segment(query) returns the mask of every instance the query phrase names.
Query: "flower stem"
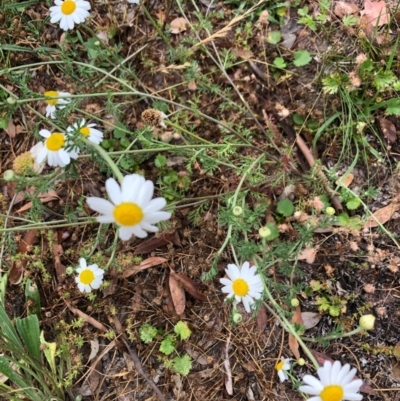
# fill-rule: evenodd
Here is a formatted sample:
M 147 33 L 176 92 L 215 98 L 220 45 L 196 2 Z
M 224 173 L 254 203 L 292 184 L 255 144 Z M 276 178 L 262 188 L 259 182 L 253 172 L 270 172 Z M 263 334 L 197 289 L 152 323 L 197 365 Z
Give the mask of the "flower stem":
M 120 183 L 121 185 L 123 180 L 123 175 L 121 172 L 118 167 L 103 148 L 95 143 L 85 138 L 84 141 L 86 144 L 90 146 L 98 152 L 103 158 L 109 166 Z
M 345 333 L 339 333 L 328 335 L 323 338 L 323 340 L 331 340 L 345 337 L 349 337 L 356 334 L 366 330 L 360 326 L 355 329 L 349 332 Z M 300 338 L 304 341 L 310 342 L 314 342 L 316 343 L 321 341 L 317 338 L 302 337 Z

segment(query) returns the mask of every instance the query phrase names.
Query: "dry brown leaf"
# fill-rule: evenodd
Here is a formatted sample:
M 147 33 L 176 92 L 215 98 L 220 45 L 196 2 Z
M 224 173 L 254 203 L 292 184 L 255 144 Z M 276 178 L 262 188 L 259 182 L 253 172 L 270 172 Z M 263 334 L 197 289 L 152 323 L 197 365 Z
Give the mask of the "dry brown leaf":
M 298 359 L 300 358 L 299 347 L 298 341 L 297 340 L 293 335 L 289 334 L 288 342 L 290 350 L 291 350 L 295 358 Z M 294 324 L 298 324 L 303 325 L 303 322 L 300 305 L 299 307 L 298 305 L 292 317 L 292 323 Z
M 179 280 L 177 280 L 174 274 L 170 274 L 169 279 L 169 286 L 171 294 L 172 301 L 176 312 L 179 316 L 183 314 L 185 310 L 186 302 L 185 292 L 181 283 Z
M 199 300 L 203 301 L 207 301 L 207 297 L 203 294 L 199 292 L 199 284 L 198 284 L 193 280 L 187 276 L 181 273 L 177 273 L 173 271 L 172 270 L 170 274 L 174 276 L 182 285 L 185 290 L 194 297 Z
M 10 138 L 14 138 L 16 134 L 16 131 L 14 123 L 12 119 L 11 119 L 9 120 L 8 121 L 7 128 L 3 129 L 6 131 Z
M 248 60 L 253 58 L 254 56 L 252 52 L 241 47 L 237 48 L 232 49 L 233 53 L 238 57 L 243 59 L 244 60 Z
M 363 228 L 365 229 L 377 227 L 379 226 L 378 222 L 383 225 L 384 224 L 388 221 L 390 220 L 394 213 L 400 209 L 400 203 L 396 202 L 394 202 L 374 212 L 372 216 L 371 214 L 365 223 L 364 222 Z
M 361 11 L 361 15 L 366 18 L 365 19 L 368 25 L 368 27 L 372 27 L 379 26 L 389 23 L 390 19 L 390 16 L 387 10 L 385 1 L 374 2 L 370 0 L 366 0 L 364 6 L 364 10 Z
M 171 25 L 170 23 L 171 29 L 171 33 L 174 34 L 178 34 L 186 30 L 187 21 L 183 18 L 182 17 L 178 17 L 171 21 Z
M 197 86 L 195 81 L 190 81 L 188 84 L 188 89 L 192 91 L 193 91 L 197 90 Z
M 97 320 L 90 316 L 86 314 L 80 310 L 76 308 L 71 306 L 66 300 L 65 302 L 66 304 L 73 314 L 80 317 L 85 321 L 90 324 L 94 327 L 101 331 L 106 332 L 107 328 L 101 323 Z
M 304 327 L 305 325 L 306 330 L 314 327 L 318 324 L 321 319 L 322 316 L 318 313 L 314 312 L 302 312 L 301 315 L 303 322 Z
M 343 176 L 339 178 L 335 181 L 336 185 L 348 188 L 352 182 L 354 178 L 354 176 L 352 173 L 348 173 Z
M 181 244 L 178 233 L 174 232 L 175 233 L 164 233 L 157 237 L 154 237 L 148 240 L 142 242 L 134 251 L 134 255 L 147 254 L 154 250 L 159 248 L 170 243 L 172 243 L 177 246 L 181 247 Z
M 311 248 L 307 246 L 300 254 L 298 257 L 298 260 L 305 260 L 306 262 L 306 263 L 310 264 L 314 263 L 318 248 Z
M 233 395 L 233 383 L 231 370 L 229 358 L 229 348 L 231 337 L 231 333 L 229 333 L 229 336 L 227 340 L 225 348 L 224 363 L 225 373 L 224 377 L 225 387 L 228 394 L 229 395 Z
M 38 197 L 42 203 L 46 203 L 56 199 L 59 199 L 59 197 L 54 190 L 50 190 L 49 192 L 42 194 L 38 194 Z M 33 203 L 31 202 L 26 203 L 26 204 L 16 211 L 16 213 L 21 213 L 28 210 L 32 207 Z
M 142 261 L 139 266 L 134 266 L 128 269 L 123 272 L 123 278 L 127 278 L 139 272 L 140 271 L 159 265 L 167 261 L 167 259 L 159 257 L 151 257 Z
M 342 18 L 349 15 L 354 14 L 359 12 L 359 9 L 357 5 L 353 3 L 349 3 L 344 1 L 339 1 L 335 2 L 334 10 L 334 14 L 340 18 Z
M 385 118 L 378 118 L 379 125 L 381 130 L 384 137 L 387 141 L 389 145 L 393 145 L 397 140 L 397 135 L 396 128 L 393 123 L 389 120 Z
M 257 315 L 257 326 L 260 331 L 260 332 L 264 332 L 265 329 L 267 325 L 268 319 L 267 313 L 266 311 L 266 307 L 262 304 L 258 310 Z

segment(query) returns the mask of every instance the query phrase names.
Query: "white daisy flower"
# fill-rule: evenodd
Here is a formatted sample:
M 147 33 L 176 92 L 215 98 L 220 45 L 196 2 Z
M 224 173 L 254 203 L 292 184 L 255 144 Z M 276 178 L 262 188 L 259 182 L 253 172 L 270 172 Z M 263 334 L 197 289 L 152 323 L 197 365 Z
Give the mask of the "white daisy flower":
M 363 396 L 357 393 L 364 382 L 360 379 L 353 380 L 356 374 L 356 369 L 354 368 L 350 370 L 350 365 L 347 364 L 342 367 L 340 362 L 336 360 L 333 364 L 329 361 L 326 361 L 323 367 L 320 367 L 317 371 L 320 380 L 310 375 L 304 375 L 303 381 L 306 385 L 299 386 L 299 390 L 307 394 L 314 395 L 307 401 L 337 401 L 348 400 L 355 401 L 362 400 Z
M 74 124 L 70 127 L 67 128 L 67 135 L 70 136 L 76 131 L 80 131 L 78 132 L 84 137 L 93 142 L 97 144 L 100 144 L 103 138 L 103 133 L 100 131 L 94 128 L 97 124 L 86 124 L 86 123 L 85 119 L 82 119 L 82 120 Z
M 235 264 L 228 264 L 228 267 L 225 271 L 229 278 L 224 278 L 220 279 L 221 284 L 223 284 L 222 292 L 228 293 L 227 299 L 234 296 L 237 302 L 243 302 L 246 312 L 250 314 L 251 307 L 254 303 L 254 299 L 260 299 L 263 291 L 263 286 L 261 278 L 256 272 L 256 266 L 250 267 L 249 262 L 244 262 L 240 270 Z
M 281 382 L 283 382 L 286 380 L 288 380 L 288 376 L 287 371 L 291 369 L 290 360 L 292 359 L 288 358 L 281 357 L 281 361 L 275 366 L 276 371 L 277 369 L 278 376 Z
M 80 267 L 75 272 L 79 274 L 75 279 L 76 282 L 80 291 L 90 293 L 92 289 L 98 289 L 101 285 L 103 281 L 104 270 L 99 268 L 97 264 L 93 264 L 87 267 L 87 263 L 84 258 L 80 258 Z
M 171 217 L 171 213 L 160 210 L 166 205 L 166 201 L 163 197 L 152 199 L 154 189 L 154 185 L 152 181 L 147 180 L 143 177 L 137 174 L 124 176 L 121 188 L 114 178 L 109 178 L 106 182 L 106 190 L 111 201 L 96 197 L 91 197 L 87 198 L 87 203 L 91 209 L 103 214 L 96 219 L 101 223 L 115 223 L 120 227 L 119 232 L 119 238 L 123 240 L 129 240 L 133 234 L 138 238 L 143 238 L 147 236 L 147 232 L 157 232 L 158 228 L 153 225 L 161 221 L 167 220 Z
M 78 155 L 76 151 L 70 151 L 65 150 L 66 142 L 66 138 L 64 134 L 56 132 L 52 133 L 47 130 L 43 129 L 38 132 L 42 137 L 46 138 L 44 143 L 39 143 L 34 146 L 31 150 L 31 154 L 36 158 L 36 163 L 41 164 L 47 157 L 47 162 L 49 166 L 57 166 L 64 167 L 70 163 L 71 159 L 76 159 Z
M 78 24 L 84 22 L 89 15 L 89 11 L 91 8 L 90 2 L 83 0 L 54 0 L 55 6 L 50 7 L 50 22 L 53 23 L 60 21 L 60 28 L 66 31 L 74 28 L 74 24 Z
M 53 119 L 55 118 L 56 106 L 60 109 L 63 109 L 70 101 L 71 100 L 67 98 L 72 95 L 68 92 L 51 91 L 47 91 L 43 94 L 46 98 L 45 100 L 47 104 L 46 111 L 46 117 L 49 117 Z

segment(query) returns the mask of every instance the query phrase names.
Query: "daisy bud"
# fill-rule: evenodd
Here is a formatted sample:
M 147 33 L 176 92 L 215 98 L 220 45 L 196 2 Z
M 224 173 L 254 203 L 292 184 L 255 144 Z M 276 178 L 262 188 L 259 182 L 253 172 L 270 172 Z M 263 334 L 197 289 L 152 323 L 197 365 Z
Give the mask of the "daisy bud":
M 236 324 L 238 324 L 242 322 L 243 318 L 241 314 L 242 313 L 237 312 L 232 315 L 233 322 Z
M 291 300 L 291 305 L 292 307 L 296 307 L 299 306 L 300 303 L 298 299 L 294 298 L 292 299 Z
M 3 174 L 3 179 L 6 181 L 13 181 L 15 179 L 15 175 L 14 171 L 9 169 L 10 170 L 6 170 Z
M 325 210 L 325 212 L 326 214 L 331 216 L 335 214 L 335 209 L 332 207 L 327 207 Z
M 13 105 L 16 103 L 16 99 L 13 97 L 11 96 L 7 98 L 7 102 L 8 104 Z
M 297 360 L 297 364 L 300 366 L 304 366 L 306 362 L 304 359 L 305 358 L 300 358 Z
M 359 325 L 365 330 L 372 330 L 374 327 L 375 320 L 376 318 L 372 314 L 368 314 L 361 317 L 359 321 Z
M 238 217 L 238 216 L 242 215 L 243 211 L 243 209 L 239 206 L 235 206 L 232 210 L 233 215 Z
M 266 227 L 261 227 L 259 230 L 259 234 L 260 238 L 266 238 L 270 236 L 271 235 L 271 231 L 270 228 Z

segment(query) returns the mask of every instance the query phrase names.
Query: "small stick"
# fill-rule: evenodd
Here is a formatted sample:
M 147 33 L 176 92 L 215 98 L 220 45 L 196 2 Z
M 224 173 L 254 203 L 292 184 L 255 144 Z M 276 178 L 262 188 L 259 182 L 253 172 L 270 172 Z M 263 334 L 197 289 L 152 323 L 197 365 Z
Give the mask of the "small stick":
M 120 336 L 134 363 L 136 369 L 139 375 L 144 379 L 157 395 L 160 401 L 166 401 L 164 396 L 156 385 L 147 375 L 144 371 L 136 350 L 133 346 L 130 346 L 123 331 L 122 325 L 121 324 L 117 317 L 114 317 L 114 323 L 117 331 Z

